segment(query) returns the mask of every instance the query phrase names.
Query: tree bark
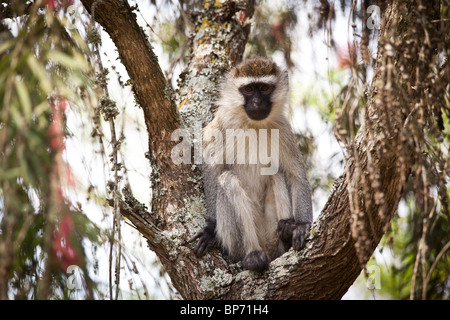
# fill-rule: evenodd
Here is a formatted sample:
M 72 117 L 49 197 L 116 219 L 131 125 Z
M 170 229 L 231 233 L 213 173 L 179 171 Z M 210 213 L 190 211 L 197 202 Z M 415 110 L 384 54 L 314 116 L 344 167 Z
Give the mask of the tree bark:
M 137 24 L 135 15 L 126 1 L 113 0 L 109 1 L 102 1 L 82 0 L 83 4 L 89 13 L 94 15 L 95 20 L 105 29 L 117 47 L 120 58 L 125 67 L 132 82 L 132 87 L 137 101 L 143 110 L 148 134 L 149 148 L 149 157 L 152 166 L 153 182 L 153 197 L 152 210 L 154 214 L 148 217 L 151 223 L 164 226 L 169 220 L 167 207 L 180 208 L 184 207 L 183 199 L 190 196 L 194 187 L 193 180 L 194 174 L 188 165 L 175 165 L 171 159 L 171 150 L 177 143 L 171 140 L 171 133 L 182 125 L 174 100 L 174 95 L 163 74 L 151 46 L 142 30 Z
M 201 183 L 198 170 L 192 165 L 175 165 L 170 158 L 171 150 L 175 143 L 170 138 L 171 132 L 180 127 L 192 125 L 194 121 L 201 121 L 202 126 L 211 120 L 216 87 L 221 75 L 228 67 L 241 59 L 249 30 L 248 20 L 253 14 L 254 1 L 228 1 L 222 4 L 205 0 L 204 7 L 198 12 L 189 65 L 182 77 L 177 99 L 179 113 L 153 52 L 126 1 L 97 1 L 95 8 L 95 18 L 109 34 L 118 48 L 121 60 L 129 73 L 137 100 L 143 110 L 149 138 L 149 148 L 154 181 L 154 199 L 150 213 L 125 190 L 121 211 L 147 240 L 150 247 L 157 254 L 172 280 L 174 286 L 185 299 L 340 299 L 357 277 L 383 235 L 396 209 L 413 160 L 398 154 L 396 146 L 402 138 L 402 129 L 406 120 L 403 115 L 376 102 L 384 95 L 384 87 L 380 87 L 378 80 L 385 84 L 389 82 L 389 74 L 395 74 L 395 61 L 401 53 L 392 49 L 387 45 L 396 40 L 398 49 L 408 38 L 409 27 L 416 22 L 410 17 L 399 15 L 400 8 L 416 6 L 414 1 L 394 1 L 383 8 L 377 60 L 370 97 L 366 110 L 366 121 L 350 147 L 358 162 L 347 161 L 345 173 L 336 182 L 328 201 L 313 226 L 305 248 L 299 252 L 291 250 L 271 263 L 268 271 L 262 274 L 243 270 L 239 264 L 230 264 L 216 248 L 202 258 L 197 259 L 188 240 L 203 226 L 205 213 Z M 375 170 L 378 174 L 376 190 L 369 186 L 364 189 L 358 183 L 361 173 Z M 377 143 L 387 118 L 394 131 L 385 134 L 387 143 Z M 383 195 L 383 199 L 366 203 L 361 193 L 368 191 Z M 430 1 L 423 4 L 430 9 L 429 20 L 439 5 L 439 1 Z M 355 217 L 355 206 L 366 208 L 363 215 Z M 93 0 L 81 0 L 90 13 Z M 419 59 L 419 54 L 411 58 L 411 69 Z M 393 68 L 390 73 L 385 70 L 387 65 Z

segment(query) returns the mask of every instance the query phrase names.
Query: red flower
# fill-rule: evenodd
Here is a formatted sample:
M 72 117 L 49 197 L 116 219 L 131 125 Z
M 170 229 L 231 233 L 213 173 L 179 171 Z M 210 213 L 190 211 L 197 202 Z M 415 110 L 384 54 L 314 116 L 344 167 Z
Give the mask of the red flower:
M 239 20 L 241 24 L 242 24 L 246 16 L 245 11 L 240 11 L 239 14 Z
M 46 0 L 46 5 L 49 9 L 53 11 L 57 11 L 61 9 L 63 6 L 63 8 L 68 6 L 73 5 L 74 1 L 72 0 Z
M 64 119 L 63 115 L 65 111 L 69 104 L 66 99 L 57 99 L 53 101 L 51 106 L 52 112 L 52 121 L 49 128 L 50 146 L 53 151 L 60 151 L 64 150 L 65 146 L 64 135 Z
M 352 44 L 350 45 L 345 47 L 341 47 L 337 49 L 338 68 L 342 69 L 345 68 L 350 67 L 355 64 L 356 64 L 357 54 L 357 48 Z
M 74 231 L 74 224 L 71 215 L 66 215 L 57 227 L 53 232 L 53 249 L 56 256 L 61 262 L 63 270 L 65 270 L 71 265 L 80 265 L 81 261 L 79 256 L 71 241 L 71 237 Z

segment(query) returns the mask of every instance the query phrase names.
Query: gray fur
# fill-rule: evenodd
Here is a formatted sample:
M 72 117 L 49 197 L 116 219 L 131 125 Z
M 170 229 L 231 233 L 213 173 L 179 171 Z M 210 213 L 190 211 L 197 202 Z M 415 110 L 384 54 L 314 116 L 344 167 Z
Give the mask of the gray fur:
M 302 248 L 312 220 L 311 192 L 304 164 L 291 128 L 284 114 L 284 106 L 288 92 L 288 80 L 286 71 L 282 71 L 279 75 L 270 77 L 275 80 L 276 88 L 271 97 L 272 111 L 266 119 L 259 121 L 249 119 L 242 106 L 243 100 L 238 88 L 245 79 L 240 78 L 238 82 L 228 74 L 222 87 L 221 96 L 218 101 L 219 108 L 213 121 L 204 128 L 204 153 L 212 154 L 219 160 L 222 156 L 223 161 L 217 161 L 211 164 L 203 163 L 202 169 L 209 230 L 215 230 L 214 234 L 204 228 L 194 239 L 201 238 L 195 250 L 198 256 L 204 253 L 204 248 L 210 247 L 204 242 L 213 241 L 235 261 L 243 261 L 244 267 L 258 272 L 267 268 L 269 262 L 287 251 L 291 245 L 297 250 Z M 256 164 L 225 164 L 225 153 L 228 148 L 235 148 L 234 141 L 226 141 L 226 129 L 257 129 L 262 129 L 279 129 L 279 171 L 273 175 L 260 175 L 260 169 L 265 166 L 258 161 Z M 222 133 L 224 139 L 208 139 L 218 130 Z M 249 77 L 250 81 L 261 82 L 261 78 Z M 220 149 L 219 143 L 223 143 L 225 147 Z M 245 147 L 248 152 L 248 142 Z

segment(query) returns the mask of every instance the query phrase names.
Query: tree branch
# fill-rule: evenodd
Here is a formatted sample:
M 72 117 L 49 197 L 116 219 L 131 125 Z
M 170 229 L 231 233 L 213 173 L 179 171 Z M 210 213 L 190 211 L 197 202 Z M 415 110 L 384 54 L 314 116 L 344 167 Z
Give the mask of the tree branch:
M 170 158 L 171 143 L 169 134 L 182 124 L 170 95 L 165 94 L 167 85 L 151 48 L 137 24 L 126 1 L 97 1 L 94 17 L 110 35 L 118 49 L 122 62 L 126 67 L 132 81 L 137 100 L 143 108 L 149 137 L 149 151 L 159 179 L 151 214 L 130 197 L 121 204 L 122 212 L 148 240 L 150 248 L 157 253 L 170 276 L 174 285 L 184 298 L 275 299 L 338 299 L 347 291 L 378 244 L 397 206 L 410 166 L 397 151 L 396 145 L 401 139 L 405 118 L 393 108 L 377 103 L 386 92 L 388 86 L 378 86 L 379 80 L 386 85 L 388 79 L 387 64 L 391 68 L 401 52 L 390 52 L 388 44 L 394 39 L 402 45 L 411 29 L 399 23 L 414 24 L 414 19 L 407 19 L 399 14 L 401 6 L 414 6 L 414 1 L 394 1 L 386 5 L 379 40 L 378 62 L 376 66 L 371 96 L 367 106 L 366 121 L 351 146 L 358 163 L 347 162 L 345 174 L 337 181 L 326 205 L 313 227 L 305 249 L 300 252 L 291 250 L 271 263 L 268 271 L 262 274 L 242 270 L 240 264 L 230 264 L 217 250 L 213 250 L 201 259 L 196 258 L 188 239 L 203 226 L 205 211 L 198 172 L 182 165 L 174 165 Z M 247 20 L 253 13 L 254 1 L 226 1 L 223 5 L 205 5 L 197 18 L 191 57 L 187 70 L 182 74 L 178 101 L 186 125 L 200 119 L 205 124 L 211 119 L 215 90 L 220 75 L 233 63 L 240 60 L 248 34 Z M 375 171 L 379 174 L 376 190 L 372 184 L 363 190 L 358 182 L 362 173 Z M 361 196 L 361 191 L 383 193 L 383 200 L 367 203 Z M 394 131 L 385 134 L 387 143 L 378 143 L 377 135 L 385 129 L 382 125 L 388 120 Z M 355 217 L 353 208 L 365 208 L 361 217 Z M 81 0 L 89 12 L 94 1 Z M 420 59 L 418 55 L 411 58 L 411 67 Z M 361 225 L 371 232 L 361 234 Z
M 216 90 L 224 72 L 241 61 L 250 30 L 250 22 L 254 12 L 255 0 L 246 1 L 240 0 L 224 2 L 221 6 L 216 3 L 205 8 L 196 15 L 195 28 L 197 32 L 192 38 L 191 59 L 180 77 L 183 81 L 179 83 L 180 87 L 177 93 L 177 99 L 182 116 L 188 126 L 193 122 L 202 122 L 203 126 L 211 121 L 215 108 L 214 103 L 216 96 Z
M 127 71 L 132 83 L 134 93 L 137 101 L 143 110 L 149 139 L 149 158 L 152 168 L 152 173 L 154 178 L 152 214 L 149 222 L 163 225 L 169 222 L 169 218 L 166 214 L 168 206 L 174 208 L 180 208 L 184 207 L 183 199 L 193 194 L 194 186 L 193 182 L 194 174 L 189 165 L 175 165 L 171 158 L 171 151 L 176 143 L 171 140 L 171 135 L 174 130 L 180 128 L 181 122 L 174 100 L 172 92 L 162 72 L 152 48 L 143 31 L 137 24 L 135 15 L 126 1 L 113 0 L 105 1 L 82 0 L 83 4 L 89 13 L 93 14 L 95 19 L 105 30 L 110 36 L 118 50 L 120 58 Z M 165 197 L 157 196 L 164 191 Z

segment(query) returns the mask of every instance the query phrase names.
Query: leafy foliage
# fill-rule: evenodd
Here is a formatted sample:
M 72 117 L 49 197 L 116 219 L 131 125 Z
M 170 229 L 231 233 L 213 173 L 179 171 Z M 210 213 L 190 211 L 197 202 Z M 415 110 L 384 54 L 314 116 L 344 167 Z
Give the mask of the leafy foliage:
M 358 217 L 363 217 L 365 208 L 374 203 L 380 206 L 380 214 L 383 215 L 383 199 L 386 195 L 368 193 L 368 184 L 376 190 L 380 173 L 371 170 L 370 158 L 363 164 L 351 146 L 362 124 L 374 126 L 373 138 L 386 150 L 394 148 L 387 140 L 394 132 L 403 131 L 394 146 L 402 163 L 413 163 L 410 176 L 402 192 L 401 208 L 405 210 L 394 217 L 389 234 L 379 250 L 391 248 L 395 261 L 382 272 L 382 291 L 396 298 L 449 299 L 449 250 L 450 246 L 449 203 L 449 157 L 450 139 L 448 121 L 450 113 L 449 94 L 449 74 L 450 42 L 448 26 L 445 22 L 448 17 L 449 1 L 441 1 L 440 7 L 432 13 L 437 6 L 421 2 L 415 7 L 400 6 L 398 15 L 404 18 L 397 21 L 398 27 L 389 29 L 392 40 L 386 43 L 375 43 L 384 54 L 379 61 L 364 59 L 364 50 L 368 48 L 367 40 L 374 31 L 365 27 L 366 16 L 359 14 L 359 7 L 350 7 L 354 19 L 352 24 L 356 37 L 350 48 L 359 48 L 348 66 L 351 72 L 349 84 L 343 88 L 332 109 L 336 113 L 335 128 L 336 137 L 346 149 L 348 160 L 355 164 L 360 173 L 362 183 L 356 182 L 354 190 L 365 195 L 362 201 L 357 194 L 350 194 L 356 206 L 352 209 L 355 219 L 354 239 L 358 242 L 370 233 L 370 226 L 364 224 Z M 377 107 L 396 111 L 392 114 L 405 120 L 403 128 L 394 128 L 389 121 L 389 116 L 383 121 L 370 118 L 368 100 L 374 97 Z M 389 74 L 387 83 L 376 77 L 372 82 L 367 77 L 375 63 Z M 361 10 L 372 4 L 378 4 L 385 9 L 384 3 L 363 1 Z M 432 34 L 434 41 L 422 41 Z M 325 18 L 331 20 L 336 16 L 329 14 Z M 328 4 L 328 12 L 336 9 Z M 434 13 L 435 20 L 426 19 Z M 324 19 L 323 25 L 332 28 Z M 410 21 L 421 21 L 415 25 Z M 433 79 L 431 87 L 429 79 Z
M 65 196 L 65 188 L 75 184 L 70 169 L 63 156 L 65 145 L 65 110 L 78 106 L 89 105 L 95 100 L 91 87 L 88 46 L 76 29 L 66 29 L 67 21 L 51 9 L 57 8 L 50 5 L 46 8 L 38 1 L 28 8 L 28 14 L 1 23 L 2 35 L 6 40 L 0 46 L 0 99 L 1 103 L 0 134 L 0 262 L 0 298 L 68 298 L 71 293 L 66 283 L 67 277 L 66 270 L 71 265 L 77 265 L 84 273 L 84 297 L 93 297 L 94 285 L 87 270 L 83 240 L 87 239 L 94 245 L 101 243 L 100 231 L 83 213 L 79 206 L 71 203 Z

